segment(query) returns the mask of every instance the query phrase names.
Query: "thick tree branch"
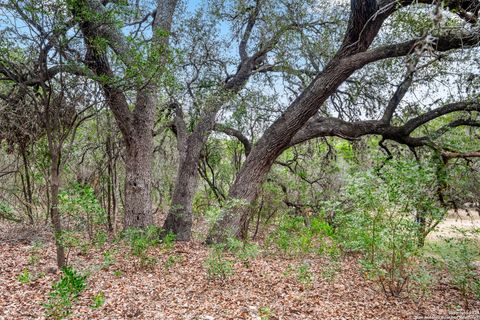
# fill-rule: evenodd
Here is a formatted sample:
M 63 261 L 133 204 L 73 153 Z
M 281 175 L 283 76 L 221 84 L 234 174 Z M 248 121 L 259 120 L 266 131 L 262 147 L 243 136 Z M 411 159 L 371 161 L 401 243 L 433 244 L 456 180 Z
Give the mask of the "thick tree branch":
M 417 38 L 400 43 L 382 46 L 358 53 L 343 59 L 343 63 L 352 64 L 356 68 L 360 68 L 367 64 L 389 58 L 394 58 L 404 56 L 414 52 L 414 50 L 417 46 L 421 46 L 425 42 L 425 38 Z M 477 46 L 480 42 L 480 33 L 476 32 L 461 33 L 459 32 L 452 32 L 452 33 L 439 36 L 436 40 L 433 49 L 434 51 L 443 52 L 452 50 Z
M 408 121 L 403 125 L 403 129 L 405 134 L 409 134 L 422 125 L 430 121 L 439 117 L 453 112 L 460 111 L 480 111 L 480 104 L 477 102 L 457 102 L 455 103 L 451 103 L 427 112 L 419 116 Z
M 462 126 L 480 126 L 478 121 L 467 119 L 462 119 L 454 121 L 439 129 L 431 135 L 420 137 L 411 137 L 410 135 L 414 130 L 431 121 L 442 116 L 453 112 L 466 111 L 480 111 L 480 104 L 469 102 L 457 102 L 434 109 L 408 121 L 403 126 L 394 126 L 381 120 L 366 120 L 353 122 L 349 122 L 333 117 L 320 117 L 314 118 L 307 122 L 306 126 L 295 135 L 291 141 L 290 146 L 292 146 L 314 138 L 321 137 L 334 136 L 349 140 L 354 140 L 366 135 L 380 135 L 386 140 L 391 140 L 413 147 L 417 147 L 427 145 L 432 145 L 432 142 L 451 128 Z
M 246 156 L 250 153 L 252 146 L 249 140 L 243 133 L 236 129 L 228 127 L 222 124 L 215 124 L 214 130 L 220 132 L 224 133 L 228 135 L 236 138 L 242 143 L 244 147 L 244 151 Z
M 413 77 L 413 70 L 408 70 L 405 78 L 402 82 L 397 88 L 394 94 L 389 101 L 389 102 L 382 117 L 382 122 L 386 123 L 390 123 L 393 116 L 401 101 L 407 92 L 410 87 L 412 83 Z

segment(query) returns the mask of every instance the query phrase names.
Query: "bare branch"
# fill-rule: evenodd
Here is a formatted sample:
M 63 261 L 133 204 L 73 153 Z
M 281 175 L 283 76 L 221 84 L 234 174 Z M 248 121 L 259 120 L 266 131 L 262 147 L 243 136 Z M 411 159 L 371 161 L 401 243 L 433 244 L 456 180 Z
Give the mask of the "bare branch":
M 228 135 L 236 138 L 242 143 L 244 147 L 244 151 L 246 156 L 250 153 L 252 146 L 249 140 L 243 133 L 236 129 L 228 127 L 222 124 L 215 124 L 214 130 L 220 132 L 224 133 Z

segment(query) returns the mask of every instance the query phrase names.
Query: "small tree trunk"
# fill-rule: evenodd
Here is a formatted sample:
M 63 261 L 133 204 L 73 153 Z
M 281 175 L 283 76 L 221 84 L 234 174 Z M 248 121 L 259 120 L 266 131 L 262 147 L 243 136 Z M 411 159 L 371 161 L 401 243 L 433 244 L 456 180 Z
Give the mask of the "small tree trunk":
M 107 226 L 109 233 L 113 232 L 113 224 L 114 214 L 112 209 L 114 200 L 113 201 L 114 196 L 113 177 L 113 167 L 112 146 L 111 137 L 112 136 L 108 135 L 106 141 L 107 165 L 107 222 Z
M 58 207 L 59 203 L 59 194 L 60 172 L 60 152 L 54 148 L 50 148 L 51 157 L 50 176 L 50 195 L 51 199 L 50 208 L 50 213 L 51 221 L 53 226 L 55 239 L 57 260 L 57 264 L 60 269 L 66 265 L 65 253 L 64 248 L 61 242 L 62 226 L 59 209 Z
M 217 112 L 224 101 L 220 100 L 205 117 L 201 119 L 192 133 L 188 134 L 186 128 L 180 108 L 176 109 L 177 114 L 176 118 L 177 136 L 177 146 L 179 153 L 179 164 L 172 197 L 172 204 L 164 224 L 164 230 L 167 232 L 172 232 L 176 234 L 176 239 L 180 241 L 189 241 L 191 238 L 192 220 L 192 203 L 196 191 L 198 180 L 198 166 L 203 148 L 210 132 L 213 129 Z
M 152 202 L 150 193 L 151 187 L 152 164 L 153 150 L 153 136 L 149 124 L 144 129 L 137 126 L 133 136 L 126 145 L 126 157 L 125 161 L 126 167 L 125 194 L 125 204 L 124 228 L 134 227 L 143 228 L 153 224 Z
M 25 205 L 29 222 L 30 224 L 34 225 L 33 208 L 33 196 L 31 180 L 30 173 L 27 150 L 25 146 L 22 146 L 21 151 L 22 159 L 23 161 L 25 182 L 23 184 L 23 190 L 25 201 Z M 22 181 L 23 183 L 23 178 Z

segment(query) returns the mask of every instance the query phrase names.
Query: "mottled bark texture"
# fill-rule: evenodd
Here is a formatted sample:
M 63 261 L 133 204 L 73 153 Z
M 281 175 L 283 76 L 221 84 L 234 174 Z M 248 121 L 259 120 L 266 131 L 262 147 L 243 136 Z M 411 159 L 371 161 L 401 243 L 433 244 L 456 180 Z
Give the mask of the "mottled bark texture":
M 104 39 L 120 61 L 128 68 L 135 68 L 137 63 L 131 58 L 134 50 L 120 30 L 114 24 L 102 20 L 108 18 L 108 10 L 100 0 L 82 0 L 71 8 L 72 13 L 79 21 L 79 25 L 84 37 L 87 50 L 85 62 L 92 72 L 102 79 L 99 83 L 102 87 L 108 104 L 121 131 L 125 146 L 125 159 L 126 167 L 125 188 L 124 227 L 145 227 L 153 223 L 153 216 L 151 194 L 151 185 L 153 150 L 153 132 L 158 92 L 156 79 L 161 76 L 165 65 L 168 61 L 166 52 L 168 47 L 168 33 L 171 29 L 173 16 L 178 0 L 158 0 L 152 24 L 152 48 L 147 61 L 156 60 L 150 69 L 159 71 L 154 75 L 144 76 L 140 74 L 138 79 L 141 84 L 137 86 L 134 110 L 130 109 L 125 91 L 113 81 L 118 77 L 114 72 L 110 64 L 107 51 L 98 46 L 98 39 Z

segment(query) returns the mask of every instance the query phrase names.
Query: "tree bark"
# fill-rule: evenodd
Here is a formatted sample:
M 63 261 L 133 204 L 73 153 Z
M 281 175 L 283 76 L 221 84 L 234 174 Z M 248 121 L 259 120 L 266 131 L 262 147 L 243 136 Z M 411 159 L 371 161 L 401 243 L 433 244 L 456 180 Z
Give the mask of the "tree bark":
M 64 247 L 61 240 L 62 232 L 62 226 L 60 214 L 58 206 L 59 204 L 59 196 L 60 174 L 60 151 L 56 148 L 54 146 L 50 146 L 50 154 L 51 158 L 50 171 L 50 195 L 51 199 L 50 208 L 50 215 L 52 224 L 54 232 L 56 248 L 57 266 L 62 269 L 66 264 L 65 253 Z
M 125 205 L 124 228 L 136 227 L 143 228 L 153 224 L 153 218 L 151 194 L 151 181 L 153 153 L 153 138 L 152 131 L 154 123 L 153 110 L 144 119 L 144 124 L 134 126 L 135 129 L 127 139 L 125 154 L 126 177 L 125 184 Z
M 192 133 L 188 135 L 181 111 L 177 105 L 176 114 L 177 146 L 179 153 L 179 164 L 172 197 L 172 204 L 163 227 L 166 232 L 172 232 L 176 234 L 176 239 L 180 241 L 189 241 L 191 238 L 192 218 L 192 204 L 198 182 L 198 165 L 202 150 L 209 133 L 213 127 L 217 108 L 203 118 Z
M 34 225 L 33 206 L 33 195 L 29 164 L 28 157 L 28 153 L 26 149 L 26 146 L 22 146 L 21 149 L 22 160 L 23 160 L 25 182 L 22 178 L 24 198 L 25 198 L 25 206 L 30 224 Z
M 192 217 L 192 204 L 198 181 L 197 175 L 198 157 L 193 154 L 189 154 L 179 165 L 176 179 L 172 196 L 172 205 L 169 211 L 163 227 L 165 231 L 175 233 L 177 241 L 188 241 L 191 239 Z
M 109 232 L 112 233 L 114 230 L 113 226 L 115 220 L 114 203 L 115 193 L 113 181 L 113 153 L 112 146 L 113 148 L 112 139 L 110 133 L 108 133 L 105 144 L 106 145 L 107 165 L 107 227 Z

